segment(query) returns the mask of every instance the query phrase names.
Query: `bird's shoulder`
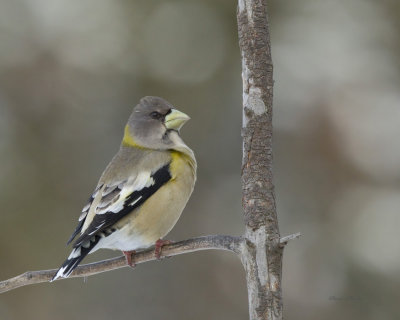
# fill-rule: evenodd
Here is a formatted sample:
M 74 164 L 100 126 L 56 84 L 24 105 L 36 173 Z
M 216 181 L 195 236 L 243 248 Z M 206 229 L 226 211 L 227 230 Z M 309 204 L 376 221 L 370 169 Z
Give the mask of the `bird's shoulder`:
M 158 169 L 171 161 L 171 153 L 167 151 L 144 149 L 125 147 L 121 147 L 117 154 L 113 158 L 100 177 L 97 187 L 101 185 L 113 184 L 113 182 L 124 181 L 131 177 L 133 178 L 143 172 L 148 172 L 152 173 L 158 170 Z

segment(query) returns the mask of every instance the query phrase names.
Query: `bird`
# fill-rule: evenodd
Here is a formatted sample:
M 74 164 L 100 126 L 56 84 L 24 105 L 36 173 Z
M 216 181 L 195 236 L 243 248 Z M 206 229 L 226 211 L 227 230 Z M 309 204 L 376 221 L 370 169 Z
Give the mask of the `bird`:
M 71 253 L 55 274 L 51 281 L 61 278 L 67 278 L 87 255 L 101 249 L 121 250 L 125 256 L 127 264 L 133 267 L 132 256 L 139 249 L 144 249 L 155 245 L 155 255 L 159 259 L 163 245 L 171 243 L 167 240 L 162 240 L 171 230 L 177 222 L 193 191 L 196 180 L 197 164 L 194 153 L 185 143 L 180 135 L 180 129 L 191 118 L 162 98 L 153 96 L 146 96 L 134 107 L 126 125 L 119 150 L 103 172 L 94 191 L 80 214 L 77 226 L 66 245 L 76 239 Z

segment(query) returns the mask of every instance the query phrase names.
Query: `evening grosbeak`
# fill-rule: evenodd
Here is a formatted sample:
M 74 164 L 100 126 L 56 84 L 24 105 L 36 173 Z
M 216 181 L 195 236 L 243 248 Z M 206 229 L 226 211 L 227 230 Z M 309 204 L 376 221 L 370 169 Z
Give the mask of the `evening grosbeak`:
M 123 139 L 119 150 L 106 168 L 87 204 L 83 209 L 77 226 L 69 240 L 68 244 L 77 236 L 71 253 L 54 276 L 52 281 L 62 277 L 67 278 L 88 253 L 92 253 L 101 248 L 120 250 L 125 254 L 128 264 L 132 266 L 132 254 L 136 250 L 150 247 L 155 244 L 158 257 L 163 243 L 162 238 L 168 234 L 178 220 L 194 188 L 197 164 L 193 152 L 180 137 L 180 128 L 191 118 L 176 109 L 168 102 L 162 98 L 149 96 L 141 99 L 134 109 L 125 127 Z

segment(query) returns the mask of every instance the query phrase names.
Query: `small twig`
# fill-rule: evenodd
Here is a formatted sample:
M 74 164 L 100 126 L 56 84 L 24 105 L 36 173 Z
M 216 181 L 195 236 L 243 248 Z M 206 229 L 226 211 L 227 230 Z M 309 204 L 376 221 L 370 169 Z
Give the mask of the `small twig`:
M 280 243 L 281 245 L 285 245 L 291 240 L 293 240 L 299 238 L 301 235 L 301 233 L 296 233 L 294 234 L 293 234 L 280 238 Z
M 207 250 L 214 249 L 231 251 L 240 254 L 240 244 L 243 238 L 223 235 L 211 235 L 194 238 L 177 242 L 164 246 L 162 250 L 162 256 L 167 257 L 203 250 Z M 50 269 L 52 270 L 29 271 L 10 279 L 0 282 L 0 294 L 17 288 L 23 286 L 50 281 L 58 269 Z M 127 266 L 124 256 L 114 258 L 77 267 L 70 277 L 85 277 L 112 270 L 122 268 Z M 149 261 L 156 260 L 154 253 L 154 249 L 150 248 L 135 254 L 134 259 L 135 263 L 138 264 Z

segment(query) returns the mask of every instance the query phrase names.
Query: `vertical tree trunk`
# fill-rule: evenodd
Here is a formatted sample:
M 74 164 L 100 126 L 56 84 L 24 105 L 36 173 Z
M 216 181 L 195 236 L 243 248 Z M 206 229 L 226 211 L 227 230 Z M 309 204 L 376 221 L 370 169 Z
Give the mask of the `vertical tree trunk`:
M 283 247 L 279 243 L 280 236 L 278 225 L 272 175 L 272 111 L 273 89 L 273 67 L 272 62 L 268 19 L 266 9 L 266 0 L 239 0 L 237 15 L 239 40 L 242 62 L 243 96 L 243 123 L 242 128 L 243 144 L 242 179 L 243 197 L 242 201 L 246 228 L 244 247 L 242 253 L 242 262 L 246 271 L 249 301 L 250 319 L 282 319 L 282 309 L 281 276 Z

